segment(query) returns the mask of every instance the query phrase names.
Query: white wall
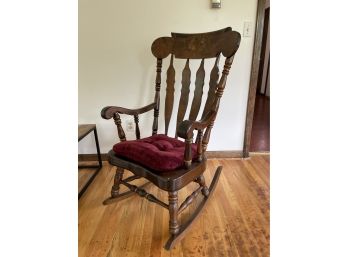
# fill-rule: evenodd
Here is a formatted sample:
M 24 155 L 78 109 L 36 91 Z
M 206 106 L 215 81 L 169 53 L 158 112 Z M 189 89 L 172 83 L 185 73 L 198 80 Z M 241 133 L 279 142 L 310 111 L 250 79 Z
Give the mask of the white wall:
M 103 120 L 100 116 L 100 112 L 103 107 L 109 105 L 115 105 L 133 108 L 140 107 L 152 102 L 154 97 L 155 61 L 150 48 L 154 39 L 161 36 L 170 36 L 170 32 L 206 32 L 230 26 L 242 34 L 244 21 L 250 21 L 255 25 L 257 0 L 238 0 L 222 1 L 222 9 L 210 9 L 210 1 L 194 0 L 148 0 L 126 1 L 104 0 L 79 0 L 79 115 L 78 119 L 79 123 L 96 123 L 102 153 L 106 153 L 118 139 L 115 126 L 112 120 Z M 241 45 L 235 57 L 220 107 L 220 110 L 213 129 L 208 150 L 241 150 L 243 146 L 243 140 L 249 81 L 254 37 L 242 37 Z M 140 117 L 140 123 L 143 137 L 151 134 L 153 111 Z M 79 143 L 79 153 L 95 153 L 94 137 L 89 136 Z M 176 93 L 180 92 L 181 71 L 180 64 L 176 67 Z M 163 118 L 164 97 L 162 97 L 160 114 Z M 197 64 L 191 66 L 192 75 L 195 75 Z M 165 88 L 165 77 L 162 77 L 162 93 Z M 135 137 L 127 132 L 127 139 Z M 132 118 L 123 115 L 123 121 Z M 164 132 L 164 126 L 160 126 L 159 132 Z M 164 61 L 164 76 L 167 67 Z M 210 69 L 206 68 L 206 74 L 210 73 Z M 174 130 L 171 125 L 170 131 Z

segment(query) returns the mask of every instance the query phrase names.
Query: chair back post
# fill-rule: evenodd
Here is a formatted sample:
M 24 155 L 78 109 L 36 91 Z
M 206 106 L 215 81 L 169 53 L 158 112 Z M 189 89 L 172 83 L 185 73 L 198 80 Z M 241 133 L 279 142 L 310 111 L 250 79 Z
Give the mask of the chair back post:
M 152 135 L 153 135 L 157 134 L 158 128 L 158 122 L 160 103 L 160 96 L 161 78 L 162 60 L 161 58 L 157 58 L 156 74 L 155 91 L 155 97 L 154 101 L 156 105 L 155 104 L 154 113 L 154 119 L 152 129 Z
M 228 74 L 232 64 L 234 55 L 230 57 L 226 58 L 223 71 L 222 70 L 222 75 L 218 84 L 217 89 L 215 93 L 215 97 L 213 103 L 211 107 L 211 110 L 215 111 L 215 113 L 217 113 L 219 108 L 220 101 L 222 96 L 223 95 L 226 84 Z M 207 148 L 207 146 L 209 142 L 210 137 L 212 128 L 213 128 L 214 122 L 216 118 L 216 114 L 212 121 L 208 126 L 205 131 L 202 142 L 203 154 L 204 154 Z

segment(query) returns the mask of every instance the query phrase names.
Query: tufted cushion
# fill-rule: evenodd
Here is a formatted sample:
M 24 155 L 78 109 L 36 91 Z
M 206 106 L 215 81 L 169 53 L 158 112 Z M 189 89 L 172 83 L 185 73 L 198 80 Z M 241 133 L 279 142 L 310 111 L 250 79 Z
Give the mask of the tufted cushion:
M 169 137 L 165 135 L 154 135 L 149 137 L 137 140 L 126 141 L 118 143 L 114 145 L 113 150 L 117 156 L 123 157 L 140 164 L 146 167 L 155 171 L 169 171 L 174 170 L 183 166 L 184 164 L 184 155 L 185 143 L 181 141 L 174 138 Z M 197 156 L 197 145 L 192 143 L 192 155 L 194 160 Z

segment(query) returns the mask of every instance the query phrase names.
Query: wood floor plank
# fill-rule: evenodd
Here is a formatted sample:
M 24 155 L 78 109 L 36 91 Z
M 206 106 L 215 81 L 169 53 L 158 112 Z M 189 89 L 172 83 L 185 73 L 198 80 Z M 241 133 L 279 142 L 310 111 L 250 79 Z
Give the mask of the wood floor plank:
M 86 191 L 79 201 L 78 226 L 79 234 L 78 238 L 79 250 L 79 257 L 87 256 L 86 250 L 90 247 L 91 241 L 94 234 L 98 227 L 99 222 L 103 216 L 104 210 L 105 212 L 105 207 L 101 204 L 100 199 L 104 198 L 108 187 L 110 183 L 108 182 L 112 176 L 111 169 L 112 171 L 112 167 L 105 162 L 102 169 L 100 171 L 93 182 Z
M 163 247 L 169 236 L 168 228 L 169 216 L 167 210 L 135 195 L 116 203 L 105 206 L 101 203 L 109 196 L 115 169 L 106 162 L 98 175 L 79 201 L 79 257 L 88 257 L 149 256 L 158 257 L 235 256 L 239 257 L 252 256 L 269 256 L 269 160 L 269 156 L 254 155 L 246 160 L 224 159 L 209 160 L 207 164 L 207 170 L 204 175 L 209 186 L 217 166 L 222 165 L 223 169 L 216 190 L 200 216 L 194 223 L 183 239 L 170 251 L 166 251 Z M 167 192 L 150 185 L 145 190 L 167 203 Z M 197 183 L 191 183 L 179 192 L 179 205 L 197 187 Z M 181 220 L 187 219 L 204 196 L 199 196 L 196 202 L 187 208 L 182 214 Z M 140 185 L 142 181 L 137 181 L 136 185 Z M 121 187 L 121 192 L 127 189 Z M 127 176 L 131 173 L 126 171 Z
M 93 175 L 95 171 L 95 169 L 80 169 L 78 173 L 78 191 L 79 193 L 82 189 L 87 183 Z
M 233 183 L 233 194 L 235 194 L 234 201 L 232 203 L 228 197 L 228 191 L 224 190 L 219 196 L 224 206 L 225 220 L 230 221 L 227 223 L 231 231 L 236 232 L 233 238 L 237 240 L 236 242 L 239 247 L 239 254 L 242 256 L 255 256 L 254 252 L 260 252 L 257 242 L 249 226 L 245 216 L 251 217 L 254 215 L 253 211 L 255 210 L 249 208 L 250 203 L 249 201 L 245 202 L 248 198 L 249 195 L 245 192 L 244 188 L 237 186 Z

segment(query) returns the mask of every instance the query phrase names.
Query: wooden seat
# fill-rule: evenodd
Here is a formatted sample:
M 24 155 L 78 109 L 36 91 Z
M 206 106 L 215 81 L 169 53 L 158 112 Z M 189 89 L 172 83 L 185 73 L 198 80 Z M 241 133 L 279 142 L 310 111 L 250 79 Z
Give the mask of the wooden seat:
M 240 34 L 229 27 L 221 30 L 205 33 L 192 34 L 172 33 L 170 37 L 161 37 L 155 40 L 152 45 L 152 52 L 157 60 L 154 102 L 139 109 L 131 109 L 115 106 L 106 106 L 101 112 L 101 116 L 106 119 L 113 118 L 118 130 L 118 135 L 121 142 L 126 142 L 126 137 L 122 125 L 120 114 L 134 116 L 135 126 L 135 133 L 137 140 L 128 145 L 122 145 L 124 150 L 131 146 L 136 146 L 146 140 L 140 140 L 139 115 L 154 110 L 154 118 L 152 128 L 152 135 L 158 135 L 162 63 L 163 59 L 170 58 L 169 66 L 167 70 L 166 89 L 166 94 L 164 106 L 164 135 L 168 135 L 169 126 L 173 111 L 175 81 L 179 81 L 173 64 L 175 59 L 185 59 L 186 63 L 181 75 L 181 88 L 178 111 L 176 117 L 176 131 L 172 138 L 184 140 L 181 155 L 183 156 L 182 161 L 177 164 L 178 168 L 171 170 L 154 169 L 147 161 L 151 162 L 150 157 L 140 156 L 142 162 L 131 153 L 124 155 L 117 151 L 121 145 L 116 145 L 108 154 L 109 163 L 117 167 L 113 186 L 111 190 L 111 197 L 105 200 L 103 204 L 110 204 L 121 199 L 128 197 L 134 193 L 169 210 L 169 231 L 171 235 L 165 246 L 167 250 L 171 249 L 182 237 L 192 223 L 196 219 L 211 196 L 218 181 L 222 166 L 217 167 L 214 177 L 209 187 L 206 185 L 203 173 L 206 168 L 206 159 L 205 154 L 226 82 L 233 59 L 240 43 Z M 204 60 L 215 57 L 215 62 L 210 72 L 209 87 L 205 104 L 202 105 L 202 99 L 205 76 Z M 195 88 L 190 110 L 188 108 L 191 79 L 190 59 L 201 59 L 200 65 L 196 73 Z M 145 191 L 144 186 L 150 183 L 168 192 L 168 203 L 163 202 Z M 180 222 L 179 216 L 193 201 L 201 193 L 204 199 L 198 204 L 196 209 L 185 223 Z M 178 191 L 192 182 L 198 183 L 198 188 L 179 205 L 178 196 Z M 137 187 L 129 182 L 140 178 L 144 178 L 149 182 L 144 185 Z M 225 56 L 225 63 L 220 77 L 219 64 L 220 56 Z M 124 169 L 131 171 L 134 175 L 123 180 Z M 118 193 L 121 185 L 125 186 L 130 190 L 123 193 Z M 196 119 L 202 106 L 200 121 Z M 187 111 L 189 111 L 187 120 L 183 120 Z M 192 149 L 196 150 L 193 157 Z M 160 160 L 166 161 L 165 157 Z M 181 147 L 175 150 L 180 151 Z

